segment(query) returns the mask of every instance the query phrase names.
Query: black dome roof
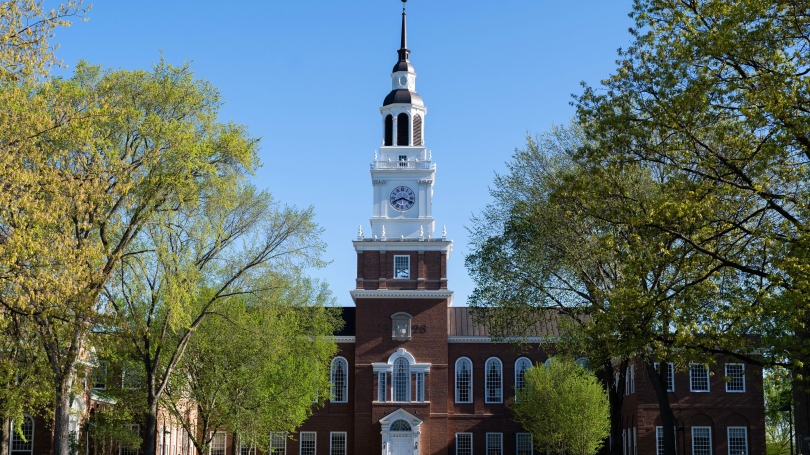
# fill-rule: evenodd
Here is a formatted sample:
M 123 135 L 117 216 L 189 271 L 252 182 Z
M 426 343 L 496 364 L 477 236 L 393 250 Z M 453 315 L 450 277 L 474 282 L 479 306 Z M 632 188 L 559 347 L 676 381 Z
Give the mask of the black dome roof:
M 397 89 L 392 91 L 385 97 L 383 107 L 392 104 L 410 104 L 423 106 L 422 97 L 415 92 L 410 91 L 407 89 Z
M 414 72 L 414 68 L 410 62 L 401 60 L 397 62 L 392 71 L 392 73 L 405 71 L 413 73 Z

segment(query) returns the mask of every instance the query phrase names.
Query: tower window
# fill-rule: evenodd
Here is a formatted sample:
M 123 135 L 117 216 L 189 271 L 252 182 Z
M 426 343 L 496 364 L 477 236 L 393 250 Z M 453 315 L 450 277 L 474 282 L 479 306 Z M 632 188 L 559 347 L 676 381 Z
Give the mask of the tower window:
M 422 139 L 422 119 L 420 115 L 415 115 L 413 121 L 413 146 L 423 146 Z
M 384 135 L 384 146 L 393 146 L 393 118 L 390 114 L 386 116 L 384 128 L 385 128 Z
M 411 337 L 411 321 L 412 317 L 409 313 L 400 312 L 392 315 L 392 338 L 396 340 L 409 340 Z
M 394 279 L 410 279 L 410 256 L 404 255 L 394 255 Z
M 409 119 L 408 114 L 402 113 L 397 116 L 397 146 L 408 146 L 410 138 L 409 131 L 410 133 L 409 123 Z
M 407 155 L 399 155 L 398 157 L 398 161 L 399 167 L 407 167 Z

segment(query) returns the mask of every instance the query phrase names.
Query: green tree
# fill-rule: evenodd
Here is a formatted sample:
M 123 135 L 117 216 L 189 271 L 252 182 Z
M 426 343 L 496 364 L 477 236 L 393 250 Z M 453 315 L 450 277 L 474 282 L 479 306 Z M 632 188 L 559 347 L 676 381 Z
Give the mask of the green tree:
M 336 345 L 323 336 L 334 330 L 338 314 L 334 310 L 321 306 L 328 295 L 308 280 L 298 282 L 279 283 L 268 301 L 243 301 L 234 298 L 221 313 L 228 316 L 208 318 L 195 332 L 163 398 L 164 407 L 188 432 L 199 453 L 207 452 L 214 433 L 223 430 L 237 434 L 242 445 L 254 447 L 269 454 L 270 432 L 293 432 L 311 413 L 314 404 L 329 396 L 329 363 L 336 351 Z M 195 412 L 189 412 L 189 405 L 193 406 Z
M 323 265 L 320 255 L 326 246 L 319 239 L 320 229 L 313 221 L 312 208 L 300 210 L 275 203 L 267 192 L 259 192 L 245 182 L 234 179 L 207 186 L 196 201 L 179 209 L 155 213 L 136 237 L 103 290 L 103 311 L 112 317 L 112 332 L 121 341 L 120 350 L 129 353 L 132 368 L 138 371 L 146 409 L 144 453 L 154 455 L 159 404 L 167 403 L 181 416 L 178 391 L 189 390 L 200 402 L 197 406 L 205 426 L 225 427 L 235 432 L 236 418 L 245 419 L 244 408 L 257 404 L 255 394 L 276 392 L 275 400 L 286 395 L 280 392 L 290 377 L 274 375 L 270 363 L 291 367 L 289 373 L 300 372 L 300 367 L 292 368 L 291 362 L 302 361 L 297 356 L 308 346 L 313 371 L 305 375 L 305 383 L 289 390 L 309 392 L 294 399 L 263 402 L 252 424 L 290 429 L 304 420 L 312 404 L 313 374 L 326 372 L 316 366 L 323 364 L 334 345 L 316 338 L 333 334 L 334 318 L 328 319 L 322 307 L 330 298 L 325 287 L 316 286 L 305 278 L 305 269 Z M 242 326 L 245 332 L 227 331 L 233 336 L 258 338 L 240 349 L 218 339 L 228 322 Z M 220 401 L 225 393 L 246 393 L 248 387 L 253 390 L 243 398 L 253 400 L 249 403 Z M 240 369 L 236 369 L 262 341 L 268 351 Z M 311 326 L 293 319 L 295 309 L 311 312 Z M 207 353 L 213 356 L 215 370 L 206 370 L 207 364 L 194 363 Z M 255 381 L 267 381 L 263 389 L 250 382 L 238 384 L 253 375 Z M 263 324 L 268 324 L 266 338 L 254 334 Z M 208 442 L 207 433 L 195 442 L 201 448 Z M 256 309 L 256 315 L 242 315 L 246 307 Z M 231 352 L 220 350 L 224 345 L 235 349 Z M 201 332 L 208 337 L 194 341 Z M 220 388 L 240 386 L 229 392 Z M 174 393 L 166 394 L 174 384 Z
M 810 102 L 809 52 L 810 20 L 805 2 L 788 0 L 723 1 L 635 0 L 632 12 L 637 25 L 632 46 L 621 53 L 617 71 L 603 81 L 603 90 L 587 88 L 578 100 L 578 118 L 590 142 L 581 155 L 591 162 L 604 162 L 617 172 L 633 162 L 656 167 L 666 176 L 666 193 L 656 209 L 632 220 L 692 246 L 695 252 L 715 261 L 718 274 L 725 274 L 737 288 L 736 294 L 700 325 L 704 340 L 692 339 L 704 349 L 739 355 L 739 348 L 750 341 L 749 334 L 759 333 L 761 358 L 746 358 L 748 362 L 787 366 L 796 372 L 798 405 L 806 410 L 810 396 L 806 381 L 810 376 L 810 250 L 810 166 L 810 118 L 807 107 Z M 808 435 L 810 427 L 798 431 Z
M 151 71 L 105 71 L 80 63 L 71 79 L 50 79 L 29 90 L 29 95 L 5 106 L 4 112 L 16 119 L 8 134 L 15 139 L 5 143 L 0 179 L 5 187 L 0 194 L 0 300 L 4 310 L 27 318 L 49 367 L 55 401 L 53 449 L 57 455 L 67 455 L 70 447 L 68 428 L 70 401 L 79 386 L 80 360 L 87 355 L 89 347 L 103 341 L 92 336 L 95 330 L 108 324 L 108 314 L 99 311 L 101 293 L 123 259 L 140 253 L 129 247 L 157 213 L 175 212 L 196 202 L 204 188 L 219 187 L 252 171 L 256 164 L 256 140 L 249 137 L 243 126 L 218 123 L 219 94 L 210 84 L 194 79 L 188 67 L 175 67 L 161 62 Z
M 598 451 L 610 430 L 609 406 L 605 390 L 593 374 L 571 359 L 555 357 L 547 366 L 539 365 L 529 369 L 525 375 L 525 387 L 517 391 L 517 400 L 509 407 L 515 415 L 515 420 L 532 434 L 535 447 L 551 453 L 569 453 L 577 455 L 589 455 Z
M 477 285 L 470 302 L 474 308 L 495 308 L 499 311 L 477 311 L 494 333 L 509 336 L 525 331 L 535 324 L 546 323 L 549 314 L 563 314 L 575 330 L 568 331 L 560 346 L 571 354 L 587 353 L 593 365 L 598 366 L 609 390 L 614 438 L 621 434 L 621 410 L 626 360 L 636 357 L 642 360 L 649 376 L 659 380 L 653 382 L 664 426 L 675 425 L 666 390 L 667 365 L 670 361 L 683 366 L 687 359 L 712 361 L 711 357 L 694 348 L 693 340 L 684 334 L 699 333 L 699 324 L 714 313 L 714 307 L 733 286 L 717 286 L 712 261 L 695 254 L 692 247 L 644 225 L 628 222 L 647 210 L 654 210 L 663 196 L 663 187 L 655 170 L 640 166 L 629 166 L 620 173 L 580 159 L 575 155 L 583 145 L 583 134 L 576 125 L 569 128 L 556 127 L 517 151 L 507 166 L 510 173 L 497 177 L 491 192 L 495 200 L 472 225 L 472 252 L 467 258 L 467 266 Z M 674 451 L 675 440 L 671 434 L 665 434 L 665 444 Z M 660 372 L 654 369 L 655 361 L 666 365 Z M 619 364 L 619 380 L 612 375 Z
M 767 455 L 790 455 L 791 442 L 790 437 L 791 433 L 790 408 L 792 404 L 792 377 L 789 370 L 779 367 L 763 371 L 763 384 L 765 403 L 765 420 L 766 448 Z

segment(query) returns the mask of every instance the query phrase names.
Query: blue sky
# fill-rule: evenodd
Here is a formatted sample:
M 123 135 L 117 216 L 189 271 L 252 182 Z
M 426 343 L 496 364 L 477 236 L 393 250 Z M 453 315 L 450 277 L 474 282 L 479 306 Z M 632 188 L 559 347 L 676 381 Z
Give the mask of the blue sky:
M 356 258 L 351 243 L 360 224 L 369 233 L 372 191 L 368 165 L 381 141 L 379 108 L 390 87 L 390 72 L 399 46 L 400 0 L 298 1 L 110 0 L 94 2 L 89 21 L 58 30 L 54 41 L 62 45 L 57 54 L 69 68 L 56 73 L 68 74 L 80 58 L 110 68 L 148 68 L 163 55 L 172 63 L 190 61 L 197 77 L 211 81 L 224 96 L 221 118 L 247 125 L 252 135 L 262 138 L 260 155 L 263 165 L 255 177 L 255 185 L 269 190 L 281 202 L 302 207 L 313 205 L 329 246 L 325 257 L 333 263 L 312 273 L 329 283 L 339 305 L 352 305 L 348 292 L 354 286 Z M 525 134 L 539 134 L 554 124 L 567 124 L 574 113 L 570 96 L 581 92 L 581 80 L 595 86 L 615 69 L 616 49 L 630 45 L 631 1 L 479 0 L 411 0 L 408 4 L 409 48 L 417 76 L 417 89 L 429 110 L 425 120 L 425 142 L 438 165 L 433 210 L 439 235 L 443 224 L 455 244 L 448 266 L 449 287 L 456 292 L 455 305 L 464 305 L 474 286 L 463 265 L 468 250 L 466 225 L 489 201 L 488 188 L 514 150 L 525 142 Z

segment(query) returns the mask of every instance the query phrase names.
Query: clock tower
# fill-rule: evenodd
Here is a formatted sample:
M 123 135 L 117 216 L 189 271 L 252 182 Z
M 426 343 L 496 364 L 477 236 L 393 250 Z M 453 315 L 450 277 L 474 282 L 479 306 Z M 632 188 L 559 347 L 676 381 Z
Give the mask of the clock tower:
M 403 7 L 400 49 L 398 51 L 398 60 L 391 73 L 391 91 L 385 98 L 381 107 L 382 135 L 381 146 L 371 165 L 371 177 L 373 188 L 373 211 L 371 219 L 371 236 L 381 240 L 394 239 L 432 239 L 435 229 L 435 221 L 432 215 L 432 194 L 436 167 L 424 144 L 424 129 L 427 110 L 421 98 L 416 92 L 416 73 L 410 61 L 407 45 L 406 13 Z

